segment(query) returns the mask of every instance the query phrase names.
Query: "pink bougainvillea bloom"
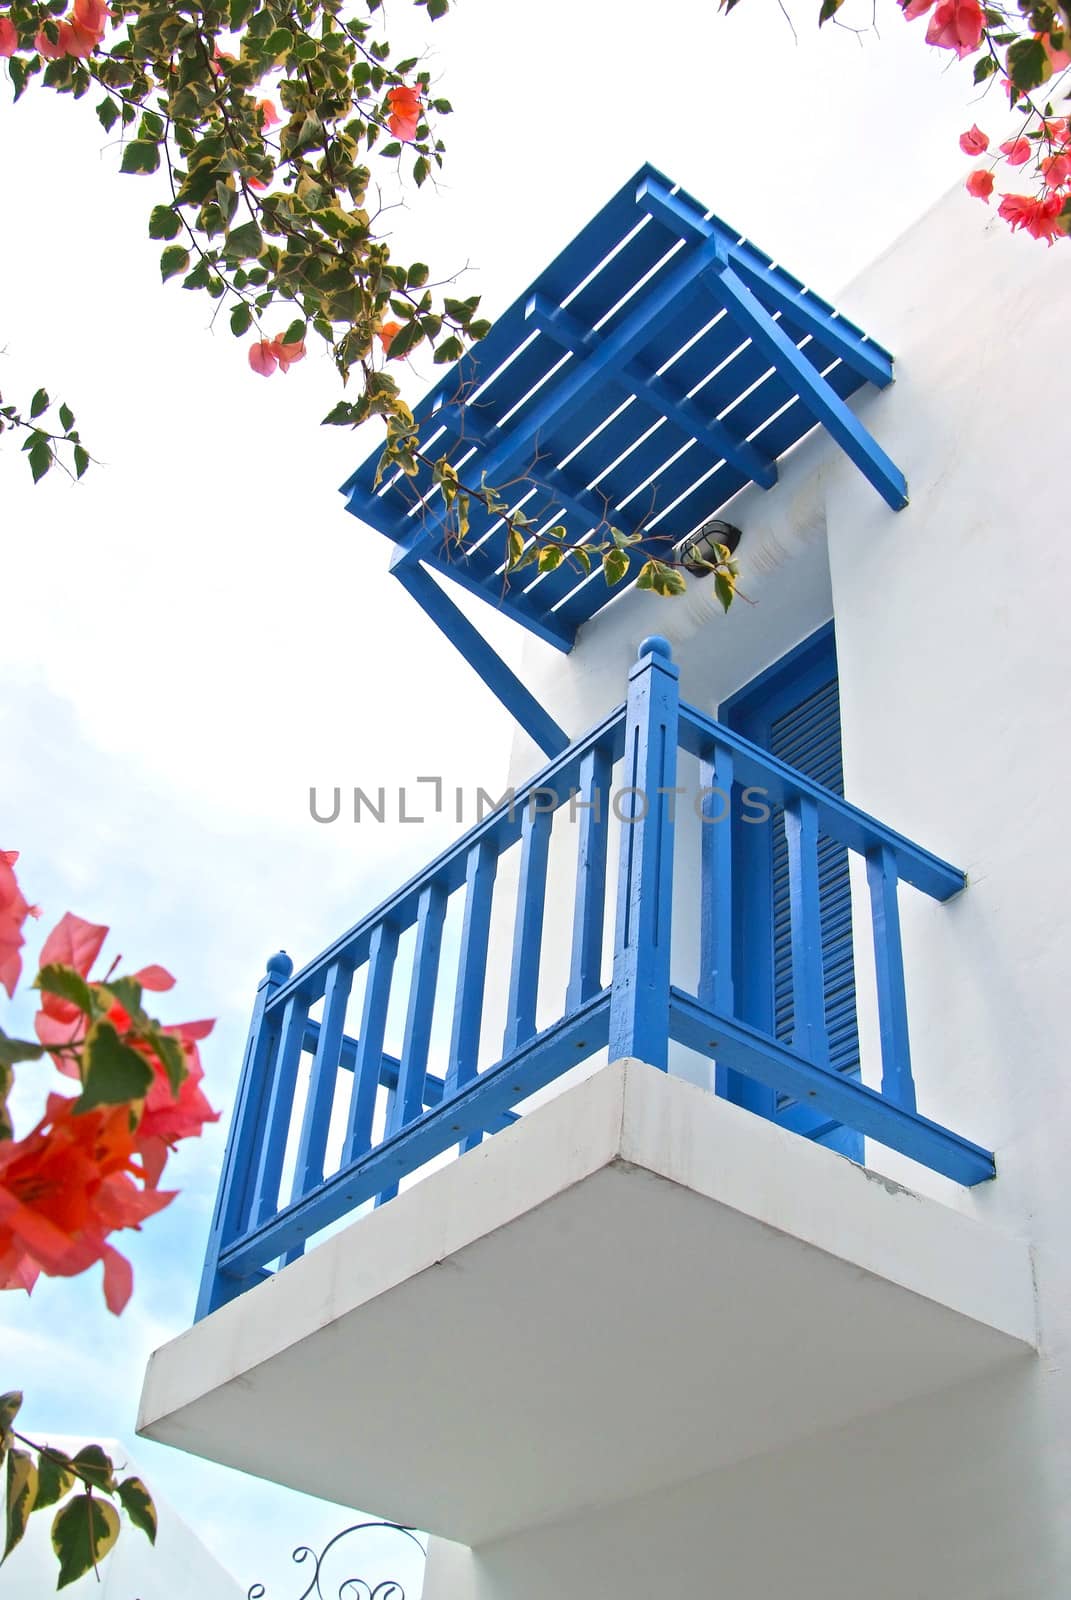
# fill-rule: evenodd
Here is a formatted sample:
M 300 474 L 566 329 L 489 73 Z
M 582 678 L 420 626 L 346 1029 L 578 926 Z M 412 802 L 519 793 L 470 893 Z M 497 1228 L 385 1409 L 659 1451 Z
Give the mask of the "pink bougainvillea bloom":
M 989 145 L 989 137 L 975 124 L 960 136 L 959 142 L 961 150 L 968 155 L 973 156 L 980 155 L 986 151 Z
M 1007 222 L 1013 231 L 1021 229 L 1028 232 L 1036 239 L 1045 239 L 1050 246 L 1059 230 L 1056 224 L 1063 207 L 1063 198 L 1056 193 L 1042 199 L 1032 196 L 1008 194 L 1003 197 L 997 212 Z
M 390 131 L 394 137 L 404 142 L 411 142 L 415 139 L 422 109 L 419 89 L 405 85 L 401 85 L 390 90 L 387 97 L 390 107 L 390 114 L 388 124 Z
M 966 187 L 969 194 L 988 202 L 994 186 L 994 178 L 992 172 L 987 169 L 978 169 L 971 173 L 966 180 Z
M 18 48 L 18 35 L 10 17 L 0 17 L 0 56 L 11 57 Z
M 280 125 L 281 120 L 275 106 L 272 101 L 266 99 L 257 102 L 256 108 L 260 115 L 259 120 L 262 131 L 267 131 L 274 127 Z
M 280 334 L 271 343 L 271 349 L 278 363 L 280 371 L 284 373 L 294 364 L 303 359 L 306 353 L 304 341 L 298 341 L 288 344 L 284 343 Z
M 0 984 L 12 999 L 21 971 L 21 951 L 24 941 L 21 929 L 27 916 L 39 917 L 40 909 L 27 903 L 18 884 L 14 870 L 20 852 L 0 850 Z
M 926 35 L 926 42 L 938 48 L 953 50 L 960 59 L 979 48 L 985 24 L 984 14 L 977 0 L 939 0 L 930 20 Z
M 1062 118 L 1047 121 L 1042 124 L 1043 133 L 1052 143 L 1062 146 L 1069 141 L 1069 119 Z
M 908 0 L 902 6 L 906 20 L 914 20 L 928 12 L 932 6 L 935 0 Z
M 1059 189 L 1071 183 L 1071 155 L 1061 153 L 1052 155 L 1043 159 L 1040 163 L 1045 187 L 1049 189 Z
M 271 341 L 263 339 L 256 342 L 250 349 L 248 358 L 250 365 L 254 372 L 266 377 L 272 375 L 275 371 L 278 363 Z
M 1062 47 L 1058 49 L 1054 48 L 1051 41 L 1051 35 L 1044 33 L 1035 36 L 1042 44 L 1044 50 L 1054 71 L 1062 71 L 1071 65 L 1071 52 L 1066 48 Z
M 1012 166 L 1020 166 L 1030 159 L 1033 152 L 1030 141 L 1022 137 L 1004 141 L 999 148 Z

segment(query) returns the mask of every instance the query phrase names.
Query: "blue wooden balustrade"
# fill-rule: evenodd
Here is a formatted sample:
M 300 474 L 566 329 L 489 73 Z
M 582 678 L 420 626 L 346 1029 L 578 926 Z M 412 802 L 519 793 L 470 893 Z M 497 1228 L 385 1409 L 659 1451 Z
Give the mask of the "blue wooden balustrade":
M 522 1101 L 598 1051 L 667 1069 L 671 1040 L 716 1061 L 718 1073 L 739 1072 L 967 1186 L 994 1176 L 992 1154 L 918 1113 L 912 1074 L 897 889 L 900 880 L 943 902 L 964 889 L 964 874 L 678 698 L 677 672 L 665 640 L 645 640 L 630 676 L 626 703 L 562 753 L 429 866 L 295 975 L 285 954 L 271 957 L 257 994 L 213 1222 L 197 1316 L 204 1316 L 303 1251 L 307 1239 L 368 1201 L 392 1198 L 400 1181 L 456 1146 L 463 1153 L 515 1119 Z M 734 1002 L 732 919 L 734 856 L 732 826 L 719 824 L 734 785 L 757 786 L 783 810 L 788 859 L 794 1008 L 792 1039 L 786 1043 L 746 1022 Z M 825 1026 L 818 871 L 819 838 L 832 839 L 865 858 L 871 902 L 882 1075 L 880 1091 L 831 1069 Z M 577 854 L 570 971 L 560 1017 L 540 1029 L 536 1013 L 553 812 L 567 804 L 576 816 Z M 494 888 L 498 861 L 514 845 L 520 856 L 504 1037 L 498 1061 L 479 1069 Z M 681 750 L 700 761 L 703 815 L 698 850 L 700 905 L 696 927 L 673 922 L 676 768 Z M 455 893 L 464 900 L 444 1073 L 429 1072 L 447 907 Z M 414 931 L 400 1054 L 384 1049 L 399 939 Z M 611 810 L 621 821 L 611 982 L 601 982 L 610 875 L 607 850 Z M 670 935 L 699 947 L 694 993 L 672 984 Z M 357 1032 L 345 1033 L 350 989 L 358 969 L 366 968 Z M 328 1144 L 344 1101 L 345 1128 L 338 1168 L 325 1173 Z M 302 1055 L 309 1059 L 307 1089 L 297 1094 Z

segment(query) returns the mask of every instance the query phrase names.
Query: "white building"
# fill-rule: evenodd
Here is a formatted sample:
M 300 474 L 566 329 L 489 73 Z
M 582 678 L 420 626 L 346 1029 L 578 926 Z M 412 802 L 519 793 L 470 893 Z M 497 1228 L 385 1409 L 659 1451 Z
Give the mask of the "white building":
M 482 359 L 492 364 L 526 321 L 539 337 L 459 413 L 454 375 L 438 391 L 443 441 L 489 477 L 537 439 L 536 473 L 574 539 L 592 508 L 593 461 L 611 451 L 598 486 L 628 516 L 681 537 L 715 514 L 739 528 L 742 600 L 723 618 L 705 579 L 671 602 L 625 586 L 611 598 L 519 574 L 499 604 L 532 632 L 522 688 L 457 617 L 428 569 L 491 595 L 498 557 L 445 553 L 432 513 L 408 518 L 355 474 L 350 505 L 401 544 L 395 569 L 519 717 L 511 778 L 520 790 L 546 758 L 554 826 L 521 796 L 292 979 L 282 963 L 262 982 L 206 1277 L 205 1318 L 152 1358 L 139 1427 L 150 1437 L 431 1532 L 425 1600 L 646 1600 L 653 1592 L 803 1600 L 1064 1600 L 1071 1580 L 1071 1249 L 1067 1226 L 1068 1085 L 1063 1013 L 1071 951 L 1065 812 L 1069 566 L 1059 507 L 1070 380 L 1053 346 L 1067 300 L 1064 256 L 1012 237 L 959 192 L 943 200 L 841 296 L 838 319 L 695 205 L 642 173 L 497 325 Z M 567 799 L 597 779 L 635 795 L 601 828 Z M 727 758 L 737 765 L 731 826 L 700 821 L 693 796 L 726 783 Z M 691 490 L 687 449 L 663 449 L 692 429 L 698 459 L 731 456 Z M 788 807 L 747 829 L 740 781 Z M 683 709 L 660 641 L 640 654 L 625 716 L 614 718 L 641 641 L 653 634 L 671 643 Z M 680 742 L 679 797 L 649 795 Z M 720 366 L 702 388 L 694 371 L 721 339 Z M 305 1235 L 331 1231 L 299 1260 Z M 670 363 L 661 337 L 688 348 Z

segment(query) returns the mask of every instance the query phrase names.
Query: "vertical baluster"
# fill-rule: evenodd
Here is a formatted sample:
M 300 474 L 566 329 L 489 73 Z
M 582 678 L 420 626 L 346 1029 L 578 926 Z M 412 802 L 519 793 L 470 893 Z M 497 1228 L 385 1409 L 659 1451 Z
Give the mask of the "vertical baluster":
M 448 1098 L 477 1075 L 494 884 L 497 867 L 497 853 L 487 840 L 472 847 L 467 858 L 465 903 L 449 1057 L 444 1098 Z M 479 1144 L 482 1134 L 476 1129 L 461 1141 L 462 1155 Z
M 548 860 L 552 812 L 538 805 L 533 797 L 526 806 L 522 826 L 521 857 L 506 1024 L 502 1053 L 507 1056 L 536 1033 L 536 1014 Z
M 605 909 L 608 825 L 608 810 L 610 802 L 611 760 L 607 750 L 596 748 L 583 757 L 580 775 L 580 800 L 575 804 L 580 811 L 571 970 L 566 1001 L 567 1013 L 575 1010 L 600 990 Z
M 675 785 L 678 729 L 678 674 L 668 642 L 656 636 L 641 643 L 638 660 L 630 672 L 625 737 L 625 792 L 631 791 L 630 806 L 622 820 L 614 965 L 609 1028 L 609 1060 L 632 1056 L 667 1071 L 668 1050 L 674 825 L 671 791 Z
M 326 977 L 322 1020 L 313 1059 L 300 1137 L 291 1197 L 292 1202 L 302 1198 L 323 1181 L 325 1156 L 338 1072 L 346 1010 L 354 972 L 347 963 L 340 961 L 330 967 Z M 284 1256 L 287 1263 L 304 1253 L 300 1243 Z
M 280 1039 L 265 1115 L 265 1127 L 252 1210 L 252 1224 L 258 1225 L 273 1216 L 279 1208 L 279 1190 L 288 1137 L 298 1070 L 308 1016 L 309 1002 L 301 994 L 295 993 L 287 1000 L 284 1010 Z
M 292 961 L 283 951 L 269 958 L 265 975 L 258 987 L 226 1148 L 194 1320 L 199 1320 L 235 1296 L 245 1287 L 241 1280 L 224 1276 L 217 1271 L 220 1252 L 238 1236 L 248 1218 L 251 1182 L 256 1168 L 264 1126 L 264 1101 L 272 1054 L 279 1036 L 266 1013 L 267 1004 L 292 973 Z
M 382 1067 L 383 1047 L 394 965 L 398 943 L 398 932 L 392 923 L 379 923 L 371 934 L 363 1006 L 354 1064 L 349 1120 L 343 1156 L 343 1165 L 348 1165 L 364 1156 L 370 1149 L 375 1108 Z
M 424 1108 L 424 1091 L 447 896 L 438 884 L 430 883 L 422 892 L 419 900 L 413 970 L 396 1089 L 388 1094 L 385 1139 L 395 1135 L 421 1115 Z M 390 1184 L 378 1195 L 376 1204 L 380 1205 L 397 1194 L 397 1184 Z
M 785 800 L 784 821 L 788 856 L 794 1023 L 793 1046 L 810 1061 L 818 1065 L 829 1065 L 829 1050 L 825 1014 L 821 916 L 818 869 L 818 829 L 816 804 L 809 796 L 797 795 Z
M 734 1016 L 734 994 L 732 952 L 732 816 L 733 754 L 728 748 L 715 746 L 701 763 L 701 783 L 703 790 L 701 851 L 700 958 L 698 998 L 712 1010 L 729 1017 Z
M 898 899 L 898 875 L 893 852 L 886 846 L 879 845 L 867 852 L 867 873 L 871 902 L 882 1064 L 882 1096 L 907 1110 L 916 1111 L 916 1098 L 911 1062 Z

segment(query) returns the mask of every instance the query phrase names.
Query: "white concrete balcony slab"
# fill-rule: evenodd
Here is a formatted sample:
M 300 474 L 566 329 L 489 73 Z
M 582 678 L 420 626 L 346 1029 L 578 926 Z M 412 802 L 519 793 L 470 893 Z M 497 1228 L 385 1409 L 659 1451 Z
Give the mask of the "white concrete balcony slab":
M 609 1065 L 333 1237 L 156 1352 L 145 1381 L 138 1432 L 210 1459 L 469 1544 L 687 1479 L 1030 1356 L 1036 1334 L 1029 1245 L 900 1187 L 691 1085 L 632 1061 Z

